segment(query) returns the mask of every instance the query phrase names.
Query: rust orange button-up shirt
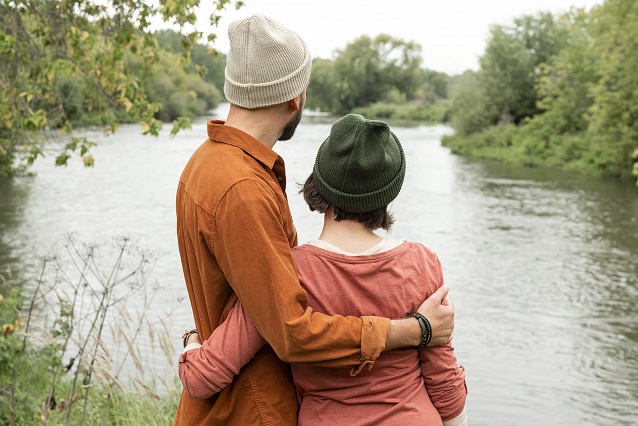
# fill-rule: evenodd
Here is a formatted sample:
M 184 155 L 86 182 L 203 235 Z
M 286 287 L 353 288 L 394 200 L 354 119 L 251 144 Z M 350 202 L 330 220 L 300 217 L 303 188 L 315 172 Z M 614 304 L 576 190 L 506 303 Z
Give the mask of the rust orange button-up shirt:
M 197 328 L 204 340 L 220 325 L 238 296 L 260 333 L 268 343 L 240 372 L 231 384 L 214 397 L 206 400 L 194 400 L 183 391 L 175 420 L 175 425 L 295 425 L 297 421 L 297 400 L 288 365 L 281 361 L 333 367 L 371 365 L 383 349 L 390 324 L 386 318 L 329 316 L 314 312 L 309 307 L 306 293 L 300 286 L 290 251 L 298 242 L 285 192 L 286 183 L 284 162 L 275 152 L 246 133 L 212 120 L 208 125 L 208 138 L 195 152 L 183 171 L 178 187 L 176 204 L 178 242 L 186 284 Z

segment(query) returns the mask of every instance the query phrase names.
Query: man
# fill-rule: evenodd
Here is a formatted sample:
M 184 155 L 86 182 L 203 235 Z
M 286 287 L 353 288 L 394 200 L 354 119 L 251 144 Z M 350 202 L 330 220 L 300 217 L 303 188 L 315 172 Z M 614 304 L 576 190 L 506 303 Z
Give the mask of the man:
M 206 400 L 192 399 L 183 391 L 175 420 L 176 425 L 218 424 L 241 425 L 275 424 L 296 425 L 297 401 L 287 362 L 333 367 L 352 366 L 355 373 L 366 367 L 370 369 L 382 350 L 419 345 L 423 337 L 422 325 L 415 319 L 390 320 L 386 318 L 329 316 L 313 312 L 297 277 L 290 248 L 297 245 L 297 237 L 285 194 L 286 183 L 284 161 L 271 149 L 278 140 L 290 139 L 301 118 L 311 67 L 311 58 L 303 39 L 277 22 L 260 15 L 255 15 L 247 19 L 233 22 L 229 27 L 230 49 L 227 58 L 225 94 L 231 105 L 226 122 L 208 122 L 208 138 L 193 155 L 182 174 L 177 191 L 177 233 L 182 264 L 197 329 L 207 339 L 224 319 L 238 297 L 264 339 L 268 342 L 236 376 L 233 382 L 214 397 Z M 440 304 L 447 292 L 441 289 L 417 310 L 429 319 L 432 327 L 432 344 L 440 345 L 449 341 L 453 327 L 453 307 Z

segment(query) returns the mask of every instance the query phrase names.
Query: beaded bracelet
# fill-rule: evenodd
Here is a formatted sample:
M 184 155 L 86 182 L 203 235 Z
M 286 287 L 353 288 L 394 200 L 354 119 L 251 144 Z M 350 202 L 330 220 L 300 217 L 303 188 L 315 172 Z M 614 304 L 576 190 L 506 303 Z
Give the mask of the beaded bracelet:
M 191 330 L 186 330 L 184 334 L 182 336 L 184 349 L 187 346 L 188 342 L 189 339 L 192 334 L 196 334 L 197 332 L 196 328 Z
M 418 321 L 421 328 L 422 336 L 421 343 L 415 348 L 418 350 L 426 346 L 430 343 L 432 336 L 432 329 L 430 323 L 425 316 L 417 312 L 415 313 L 410 313 L 406 316 L 409 317 L 416 318 Z

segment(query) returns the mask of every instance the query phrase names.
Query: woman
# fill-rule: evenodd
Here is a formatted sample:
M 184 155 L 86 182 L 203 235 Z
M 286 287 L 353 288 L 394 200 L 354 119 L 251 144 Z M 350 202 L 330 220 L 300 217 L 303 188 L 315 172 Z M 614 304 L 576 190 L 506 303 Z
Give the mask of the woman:
M 301 190 L 311 210 L 324 214 L 324 226 L 319 239 L 293 249 L 293 255 L 301 284 L 308 293 L 309 303 L 314 310 L 331 315 L 374 315 L 395 318 L 416 311 L 417 305 L 411 301 L 423 300 L 444 284 L 440 262 L 433 252 L 418 243 L 382 238 L 372 231 L 381 228 L 389 231 L 394 220 L 386 207 L 400 192 L 405 173 L 405 156 L 398 140 L 385 123 L 350 114 L 334 123 L 329 136 L 319 149 L 313 171 Z M 353 371 L 298 365 L 290 366 L 300 402 L 299 425 L 321 424 L 378 425 L 467 425 L 465 410 L 466 389 L 464 368 L 458 365 L 450 343 L 442 347 L 424 348 L 428 340 L 428 321 L 421 316 L 423 340 L 417 352 L 411 349 L 388 351 L 378 358 L 374 368 Z M 238 301 L 218 332 L 245 336 L 240 347 L 223 355 L 207 341 L 200 345 L 197 336 L 185 336 L 185 351 L 180 358 L 179 373 L 184 387 L 193 398 L 208 398 L 232 381 L 232 377 L 265 343 Z M 348 282 L 347 288 L 336 284 Z

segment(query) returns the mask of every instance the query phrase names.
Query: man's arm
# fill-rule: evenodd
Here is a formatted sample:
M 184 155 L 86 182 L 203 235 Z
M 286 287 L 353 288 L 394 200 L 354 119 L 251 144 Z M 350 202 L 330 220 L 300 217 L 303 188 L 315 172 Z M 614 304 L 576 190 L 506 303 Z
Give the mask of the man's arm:
M 253 320 L 258 331 L 284 361 L 334 367 L 372 365 L 383 349 L 418 345 L 421 338 L 421 330 L 416 319 L 402 319 L 391 323 L 387 318 L 330 316 L 314 312 L 308 305 L 307 296 L 298 281 L 276 196 L 266 184 L 258 181 L 248 180 L 237 183 L 231 188 L 219 205 L 208 243 L 227 279 Z M 447 333 L 453 321 L 453 306 L 441 306 L 442 292 L 433 301 L 427 302 L 420 309 L 432 323 L 435 344 L 443 340 L 448 341 L 451 333 Z
M 234 377 L 244 365 L 250 361 L 266 342 L 261 336 L 239 300 L 229 312 L 226 319 L 213 333 L 211 337 L 202 343 L 196 333 L 189 338 L 187 346 L 179 358 L 179 376 L 184 388 L 192 398 L 201 399 L 209 398 L 231 383 Z

